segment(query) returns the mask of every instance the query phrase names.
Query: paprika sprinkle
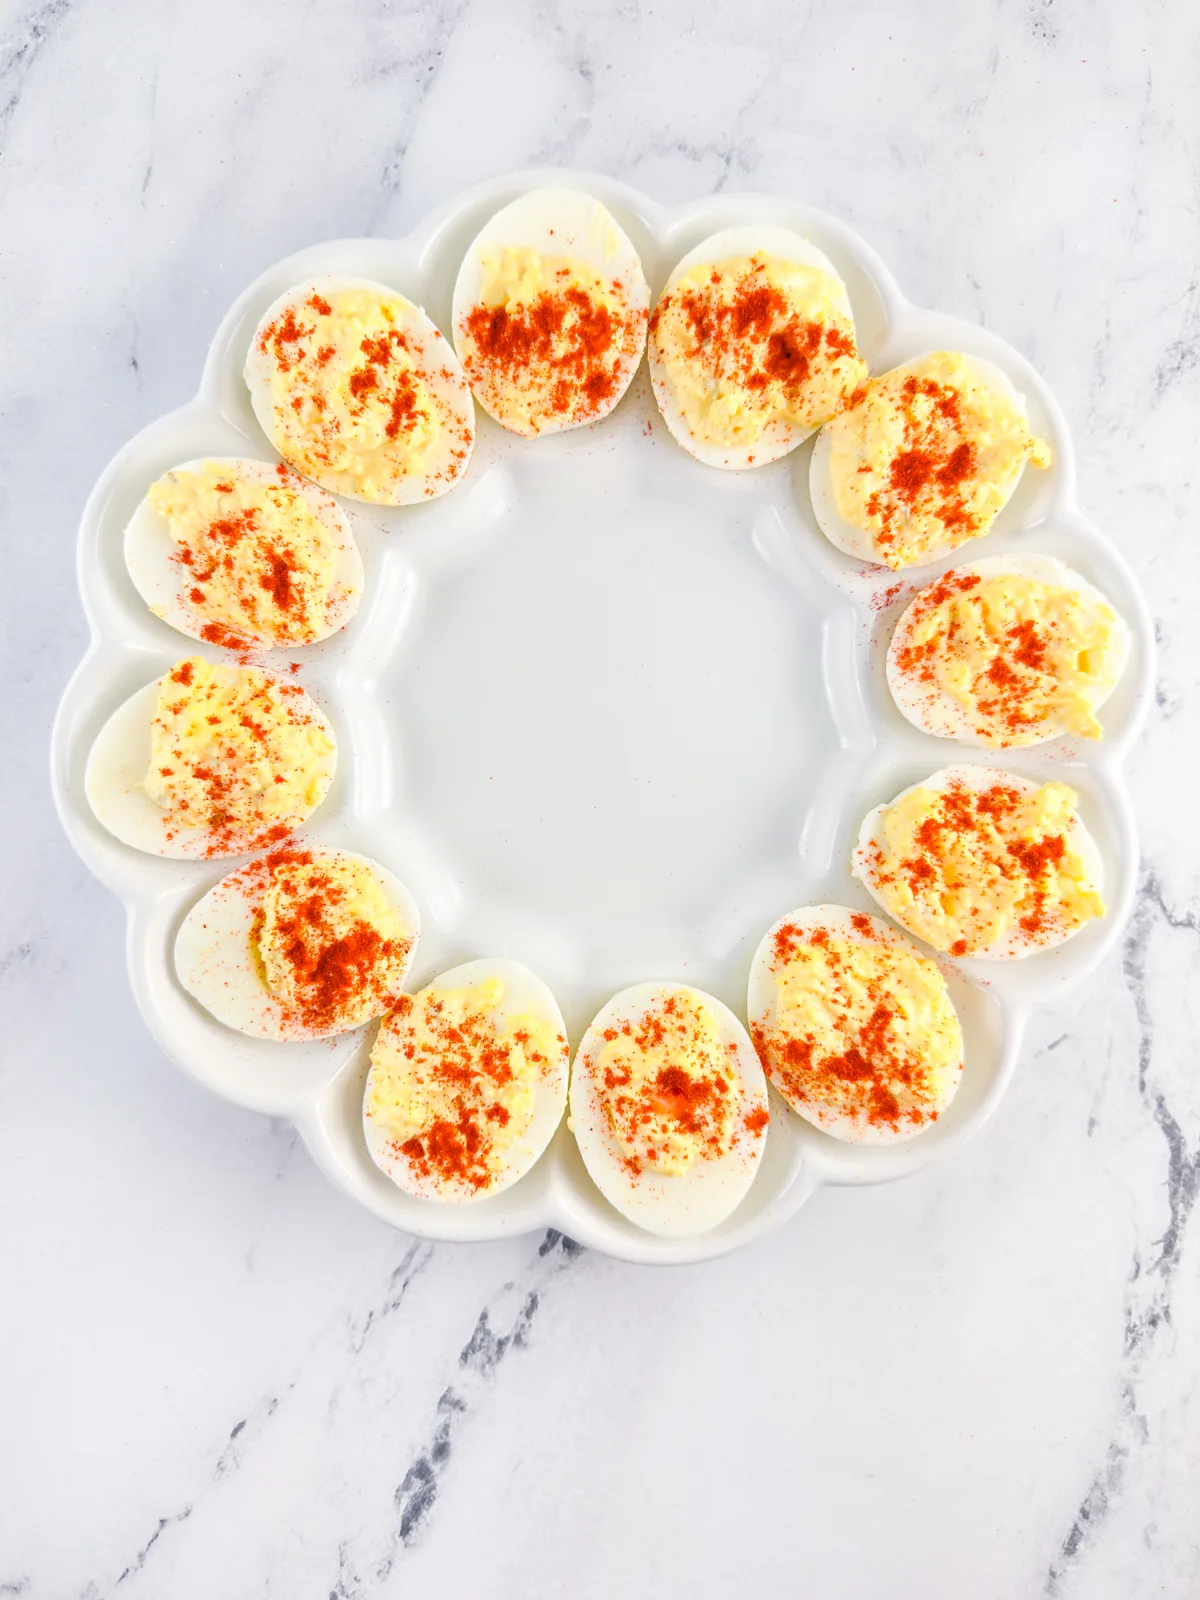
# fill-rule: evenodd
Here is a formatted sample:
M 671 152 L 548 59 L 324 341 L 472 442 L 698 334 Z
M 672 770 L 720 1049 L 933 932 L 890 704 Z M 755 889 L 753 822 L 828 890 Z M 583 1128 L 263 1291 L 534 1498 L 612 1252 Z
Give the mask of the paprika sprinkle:
M 347 522 L 335 499 L 286 468 L 253 461 L 208 460 L 175 468 L 149 487 L 146 503 L 156 519 L 148 530 L 136 518 L 127 537 L 127 562 L 146 599 L 173 625 L 215 644 L 239 650 L 311 644 L 343 626 L 357 605 L 362 583 L 361 562 Z M 161 560 L 145 546 L 146 537 L 160 537 L 163 526 L 171 542 L 173 579 L 164 592 L 160 582 Z
M 281 455 L 295 470 L 334 493 L 379 505 L 410 504 L 442 494 L 451 487 L 467 464 L 474 442 L 473 410 L 467 385 L 452 350 L 421 309 L 387 287 L 367 280 L 330 278 L 296 286 L 269 311 L 257 329 L 246 359 L 245 376 L 258 420 Z
M 765 1078 L 748 1034 L 737 1019 L 715 999 L 683 984 L 640 984 L 618 994 L 595 1016 L 578 1049 L 572 1075 L 569 1122 L 589 1174 L 610 1203 L 640 1227 L 661 1234 L 697 1233 L 721 1221 L 735 1209 L 752 1181 L 765 1144 L 769 1120 Z
M 371 1055 L 364 1113 L 372 1155 L 396 1182 L 413 1193 L 446 1201 L 472 1200 L 506 1187 L 533 1164 L 560 1118 L 566 1094 L 567 1044 L 561 1018 L 548 991 L 534 976 L 511 962 L 475 962 L 446 974 L 415 995 L 403 997 L 382 1026 Z
M 854 324 L 845 288 L 828 261 L 800 238 L 775 229 L 762 230 L 770 245 L 747 255 L 735 253 L 751 229 L 719 234 L 679 263 L 655 309 L 650 326 L 651 373 L 656 397 L 673 434 L 688 450 L 714 465 L 741 467 L 765 463 L 785 453 L 853 401 L 866 384 L 867 370 L 857 351 Z
M 695 1162 L 727 1155 L 736 1132 L 737 1090 L 736 1060 L 721 1039 L 715 1016 L 703 1001 L 685 991 L 672 991 L 636 1019 L 607 1029 L 593 1069 L 599 1097 L 628 1169 L 635 1173 L 647 1168 L 678 1176 Z
M 1031 433 L 1023 399 L 998 369 L 957 352 L 938 351 L 871 379 L 859 396 L 829 425 L 813 462 L 814 483 L 822 472 L 827 476 L 835 511 L 844 528 L 825 526 L 833 541 L 854 554 L 863 554 L 895 570 L 933 559 L 986 532 L 1013 492 L 1026 462 L 1045 469 L 1052 459 L 1049 445 Z
M 284 1041 L 320 1038 L 342 1033 L 390 1010 L 398 1002 L 418 928 L 417 911 L 406 889 L 377 863 L 346 852 L 284 846 L 232 873 L 205 896 L 186 918 L 175 945 L 176 970 L 184 987 L 222 1022 L 250 1036 Z
M 594 422 L 611 413 L 632 379 L 645 345 L 649 293 L 636 250 L 605 207 L 588 195 L 572 190 L 533 190 L 494 215 L 469 248 L 456 283 L 453 310 L 455 344 L 474 395 L 493 418 L 510 431 L 530 438 Z
M 795 912 L 771 929 L 754 960 L 749 995 L 751 1034 L 769 1077 L 794 1111 L 833 1136 L 856 1142 L 881 1143 L 908 1138 L 937 1120 L 956 1091 L 962 1070 L 962 1034 L 946 984 L 937 966 L 880 921 L 840 906 L 819 906 Z
M 1116 686 L 1128 654 L 1128 630 L 1105 598 L 1059 561 L 1043 555 L 994 558 L 948 572 L 916 597 L 899 621 L 889 653 L 887 679 L 903 714 L 929 732 L 998 748 L 1029 745 L 1064 734 L 1095 740 L 1103 733 L 1095 712 Z
M 200 854 L 213 857 L 236 855 L 283 840 L 317 808 L 331 783 L 336 762 L 336 744 L 328 722 L 299 684 L 284 681 L 258 667 L 214 665 L 198 655 L 179 662 L 159 681 L 156 710 L 150 725 L 150 761 L 143 785 L 149 797 L 166 815 L 166 839 L 192 838 Z
M 414 930 L 392 901 L 373 864 L 361 858 L 330 852 L 279 852 L 267 858 L 270 874 L 251 935 L 269 991 L 309 1034 L 341 1032 L 388 1011 L 397 1002 L 414 940 Z
M 1060 942 L 1106 910 L 1100 893 L 1101 865 L 1098 848 L 1078 817 L 1076 792 L 1060 781 L 1038 785 L 996 768 L 947 768 L 907 790 L 866 818 L 855 853 L 854 872 L 899 923 L 938 950 L 955 956 L 984 955 L 1011 959 Z

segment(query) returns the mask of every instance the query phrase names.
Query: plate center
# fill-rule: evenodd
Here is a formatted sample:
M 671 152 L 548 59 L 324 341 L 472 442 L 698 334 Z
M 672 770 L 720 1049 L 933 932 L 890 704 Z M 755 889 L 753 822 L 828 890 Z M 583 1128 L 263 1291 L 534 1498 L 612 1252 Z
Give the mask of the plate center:
M 468 563 L 431 578 L 393 694 L 403 751 L 404 800 L 447 853 L 468 902 L 495 909 L 497 927 L 538 923 L 597 979 L 686 963 L 695 974 L 725 955 L 743 911 L 765 877 L 779 873 L 784 897 L 796 877 L 798 844 L 806 813 L 838 743 L 821 670 L 821 617 L 813 603 L 766 566 L 753 541 L 765 508 L 756 497 L 665 453 L 674 447 L 630 429 L 613 434 L 611 448 L 510 459 L 508 507 Z

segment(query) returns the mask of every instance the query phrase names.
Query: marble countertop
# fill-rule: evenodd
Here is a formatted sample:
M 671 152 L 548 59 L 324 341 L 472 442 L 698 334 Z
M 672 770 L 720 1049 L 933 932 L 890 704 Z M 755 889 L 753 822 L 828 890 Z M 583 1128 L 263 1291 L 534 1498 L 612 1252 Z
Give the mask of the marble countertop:
M 1194 843 L 1200 662 L 1190 578 L 1200 578 L 1197 39 L 1189 1 L 812 6 L 757 0 L 726 7 L 635 3 L 371 4 L 3 0 L 0 4 L 0 519 L 6 853 L 0 914 L 0 1595 L 36 1599 L 403 1596 L 820 1595 L 836 1600 L 1187 1597 L 1200 1593 L 1199 1074 L 1200 845 Z M 979 319 L 1026 353 L 1056 391 L 1076 436 L 1082 503 L 1138 568 L 1161 632 L 1160 689 L 1131 777 L 1146 850 L 1139 899 L 1121 950 L 1089 985 L 1038 1015 L 1008 1098 L 971 1147 L 918 1177 L 873 1190 L 825 1190 L 777 1235 L 715 1264 L 657 1272 L 608 1261 L 554 1235 L 470 1248 L 412 1242 L 363 1214 L 319 1175 L 290 1129 L 222 1104 L 175 1073 L 145 1032 L 125 981 L 121 910 L 65 845 L 49 803 L 45 746 L 53 707 L 86 637 L 73 576 L 75 527 L 89 484 L 129 435 L 191 394 L 212 329 L 239 289 L 269 262 L 318 238 L 402 230 L 467 182 L 532 163 L 595 168 L 669 202 L 740 187 L 800 196 L 843 217 L 877 248 L 915 302 Z

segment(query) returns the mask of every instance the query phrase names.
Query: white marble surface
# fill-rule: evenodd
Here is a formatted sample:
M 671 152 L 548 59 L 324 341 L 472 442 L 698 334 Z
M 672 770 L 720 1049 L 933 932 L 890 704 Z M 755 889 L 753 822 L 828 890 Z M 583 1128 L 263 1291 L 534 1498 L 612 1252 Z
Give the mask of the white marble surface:
M 6 0 L 0 6 L 0 511 L 6 852 L 0 918 L 0 1596 L 354 1599 L 364 1596 L 822 1595 L 833 1599 L 1190 1596 L 1200 1591 L 1198 1499 L 1200 1089 L 1195 1060 L 1200 853 L 1195 833 L 1200 336 L 1196 26 L 1191 2 L 845 4 L 440 4 Z M 290 1131 L 220 1103 L 179 1077 L 145 1035 L 124 981 L 120 909 L 67 850 L 48 804 L 45 743 L 55 700 L 85 638 L 73 581 L 74 525 L 90 482 L 124 439 L 191 392 L 213 326 L 241 286 L 272 259 L 321 237 L 404 229 L 456 187 L 513 166 L 557 162 L 613 173 L 666 202 L 743 186 L 798 195 L 843 216 L 877 247 L 916 302 L 980 318 L 1027 353 L 1055 388 L 1076 433 L 1083 503 L 1137 565 L 1161 628 L 1160 694 L 1132 776 L 1146 841 L 1142 894 L 1122 952 L 1092 984 L 1037 1020 L 1017 1079 L 996 1118 L 963 1155 L 893 1188 L 823 1192 L 781 1233 L 731 1260 L 666 1273 L 627 1267 L 539 1238 L 484 1248 L 416 1245 L 365 1216 L 319 1177 Z

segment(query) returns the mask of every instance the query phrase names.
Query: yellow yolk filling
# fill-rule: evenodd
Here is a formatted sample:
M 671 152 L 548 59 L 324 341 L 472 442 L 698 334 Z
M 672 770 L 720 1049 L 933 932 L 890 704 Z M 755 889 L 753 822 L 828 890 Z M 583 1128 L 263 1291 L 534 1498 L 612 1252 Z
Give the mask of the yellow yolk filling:
M 431 986 L 404 1000 L 381 1029 L 371 1055 L 372 1070 L 366 1101 L 366 1114 L 424 1176 L 482 1191 L 504 1171 L 506 1155 L 528 1132 L 534 1116 L 537 1084 L 564 1047 L 561 1038 L 545 1017 L 506 1011 L 506 986 L 498 976 L 464 987 Z
M 783 965 L 774 972 L 775 1000 L 773 1019 L 764 1041 L 774 1081 L 791 1104 L 814 1111 L 864 1116 L 869 1123 L 920 1124 L 938 1113 L 957 1083 L 962 1056 L 961 1029 L 943 977 L 934 962 L 900 946 L 821 934 L 793 936 Z
M 545 254 L 526 246 L 510 246 L 483 254 L 478 302 L 460 322 L 459 341 L 467 378 L 489 411 L 508 427 L 527 436 L 538 434 L 550 423 L 579 422 L 598 412 L 617 390 L 620 366 L 636 352 L 642 320 L 631 312 L 618 280 L 603 277 L 582 260 Z
M 482 275 L 479 302 L 487 307 L 530 308 L 545 294 L 553 294 L 570 289 L 580 289 L 616 314 L 624 310 L 622 300 L 611 292 L 612 285 L 585 263 L 577 259 L 543 254 L 527 246 L 509 246 L 486 254 L 481 259 Z
M 1022 407 L 959 352 L 938 352 L 871 379 L 864 396 L 829 424 L 829 475 L 838 512 L 847 523 L 871 536 L 878 560 L 895 570 L 924 560 L 986 533 L 1013 490 L 1026 461 L 1042 469 L 1052 462 L 1049 443 L 1032 435 Z
M 336 545 L 319 517 L 295 487 L 285 467 L 269 483 L 238 475 L 230 466 L 208 460 L 197 470 L 172 470 L 150 487 L 146 498 L 166 521 L 184 570 L 183 592 L 190 607 L 218 629 L 286 645 L 309 642 L 324 624 L 336 568 Z
M 326 970 L 332 961 L 355 979 L 354 992 L 338 997 L 338 1022 L 362 1022 L 385 1011 L 398 995 L 413 934 L 372 871 L 365 863 L 334 856 L 319 856 L 309 860 L 286 861 L 273 872 L 252 931 L 252 949 L 267 990 L 287 1007 L 303 1009 L 312 1001 L 314 987 L 337 991 Z M 355 948 L 371 945 L 359 958 Z M 377 937 L 364 939 L 364 929 Z
M 721 1158 L 732 1148 L 736 1127 L 738 1076 L 734 1056 L 722 1041 L 716 1015 L 697 995 L 677 992 L 654 1004 L 639 1021 L 608 1030 L 595 1062 L 594 1077 L 597 1095 L 617 1144 L 634 1167 L 680 1177 L 701 1161 Z
M 1090 739 L 1100 738 L 1102 730 L 1094 709 L 1114 688 L 1121 666 L 1118 616 L 1107 602 L 1066 587 L 1014 573 L 985 578 L 948 574 L 934 587 L 932 603 L 917 611 L 896 659 L 901 672 L 951 697 L 969 713 L 978 735 L 999 746 L 1034 743 L 1051 729 Z
M 816 267 L 761 254 L 692 266 L 662 297 L 652 319 L 651 334 L 666 382 L 694 439 L 717 448 L 753 447 L 771 426 L 811 430 L 829 421 L 866 382 L 867 370 L 857 352 L 854 326 L 844 287 L 838 278 Z
M 259 337 L 258 350 L 267 357 L 276 446 L 292 467 L 326 486 L 372 503 L 392 503 L 398 484 L 422 470 L 441 431 L 440 411 L 404 328 L 416 309 L 403 297 L 361 288 L 315 293 L 274 320 Z
M 150 731 L 151 756 L 144 786 L 150 798 L 182 826 L 216 829 L 250 837 L 281 837 L 304 820 L 319 804 L 335 763 L 335 745 L 325 727 L 308 715 L 300 686 L 281 682 L 257 668 L 211 664 L 199 656 L 179 662 L 161 681 Z
M 1106 910 L 1076 843 L 1077 795 L 1068 785 L 1052 781 L 1031 792 L 1000 786 L 977 792 L 957 784 L 942 793 L 919 785 L 883 813 L 879 831 L 883 854 L 875 866 L 872 882 L 889 912 L 937 950 L 963 956 L 986 951 L 1011 934 L 1034 946 L 1074 931 Z

